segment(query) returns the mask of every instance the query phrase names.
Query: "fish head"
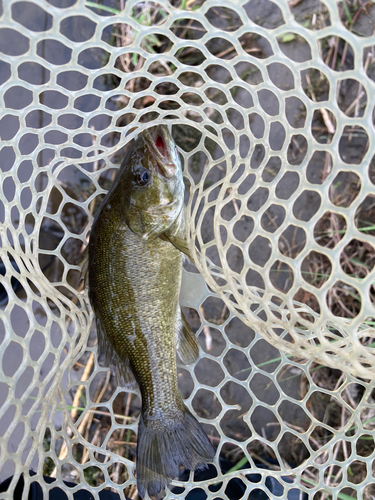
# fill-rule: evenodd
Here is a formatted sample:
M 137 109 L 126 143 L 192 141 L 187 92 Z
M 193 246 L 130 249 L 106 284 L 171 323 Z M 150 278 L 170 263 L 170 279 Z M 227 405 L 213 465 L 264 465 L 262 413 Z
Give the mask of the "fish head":
M 141 235 L 145 240 L 155 237 L 168 230 L 179 215 L 183 207 L 184 187 L 181 164 L 177 149 L 166 125 L 160 125 L 153 129 L 147 129 L 139 135 L 133 147 L 123 162 L 120 173 L 121 181 L 118 186 L 122 191 L 124 196 L 123 215 L 128 226 L 135 233 Z

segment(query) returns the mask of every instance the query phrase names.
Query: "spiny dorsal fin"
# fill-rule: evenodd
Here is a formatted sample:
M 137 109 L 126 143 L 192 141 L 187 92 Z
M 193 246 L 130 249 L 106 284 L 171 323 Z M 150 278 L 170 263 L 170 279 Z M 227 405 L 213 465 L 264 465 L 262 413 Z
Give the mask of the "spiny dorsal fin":
M 199 348 L 195 337 L 184 315 L 181 310 L 181 325 L 178 339 L 177 348 L 178 353 L 180 357 L 184 364 L 189 365 L 195 362 L 199 355 Z

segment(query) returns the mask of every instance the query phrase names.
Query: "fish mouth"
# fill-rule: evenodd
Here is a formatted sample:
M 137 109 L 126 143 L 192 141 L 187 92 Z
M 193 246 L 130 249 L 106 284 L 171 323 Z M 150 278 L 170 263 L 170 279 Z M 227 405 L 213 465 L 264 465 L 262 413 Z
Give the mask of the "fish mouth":
M 156 169 L 159 174 L 167 179 L 172 178 L 177 173 L 178 167 L 177 159 L 178 162 L 178 154 L 173 140 L 166 125 L 159 125 L 153 130 L 145 130 L 142 134 L 142 136 L 150 150 L 151 150 L 156 160 Z

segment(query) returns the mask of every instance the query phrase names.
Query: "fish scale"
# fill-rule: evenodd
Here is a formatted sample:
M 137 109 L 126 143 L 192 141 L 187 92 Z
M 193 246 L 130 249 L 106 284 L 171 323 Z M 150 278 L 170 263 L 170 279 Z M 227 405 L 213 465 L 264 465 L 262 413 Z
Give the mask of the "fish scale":
M 109 230 L 116 238 L 108 238 L 107 242 L 116 241 L 116 245 L 108 245 L 99 265 L 104 271 L 97 271 L 90 280 L 90 290 L 101 289 L 94 307 L 97 314 L 101 314 L 106 325 L 106 334 L 115 347 L 120 356 L 130 358 L 140 386 L 144 402 L 148 399 L 151 411 L 157 410 L 154 405 L 165 405 L 165 401 L 169 401 L 170 393 L 176 390 L 176 351 L 175 342 L 177 323 L 178 290 L 180 285 L 181 265 L 182 255 L 170 243 L 160 240 L 152 243 L 160 250 L 150 252 L 148 248 L 150 244 L 133 234 L 128 227 L 120 222 L 116 231 L 105 223 L 101 226 L 100 219 L 95 229 L 103 234 Z M 168 261 L 169 280 L 161 280 L 157 284 L 149 278 L 154 269 L 161 269 L 166 260 Z M 175 288 L 174 307 L 170 307 L 170 300 L 165 304 L 169 307 L 162 308 L 161 294 L 172 300 L 170 289 Z M 114 277 L 109 286 L 104 286 L 109 277 L 105 272 L 114 261 L 118 265 L 113 267 Z M 124 303 L 128 304 L 130 314 L 118 314 Z M 138 323 L 136 336 L 133 345 L 134 322 Z M 126 279 L 117 269 L 126 267 Z M 157 365 L 162 357 L 162 362 L 156 371 L 152 365 Z M 177 277 L 173 286 L 169 286 L 173 277 Z M 128 253 L 132 255 L 131 264 L 127 258 Z M 134 295 L 134 305 L 128 298 Z M 146 346 L 146 350 L 141 350 L 142 344 Z M 120 317 L 118 326 L 115 320 Z M 92 245 L 96 244 L 94 235 Z M 164 336 L 158 333 L 165 332 Z M 154 403 L 156 397 L 159 401 Z M 99 281 L 95 276 L 100 276 Z M 155 389 L 151 389 L 151 384 Z

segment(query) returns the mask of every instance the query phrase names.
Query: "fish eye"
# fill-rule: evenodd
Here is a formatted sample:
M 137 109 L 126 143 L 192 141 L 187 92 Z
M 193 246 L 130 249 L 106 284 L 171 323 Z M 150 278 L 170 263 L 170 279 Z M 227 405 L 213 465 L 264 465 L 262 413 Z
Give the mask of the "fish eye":
M 145 186 L 149 181 L 150 177 L 149 172 L 145 169 L 140 169 L 135 172 L 135 182 L 140 186 Z

